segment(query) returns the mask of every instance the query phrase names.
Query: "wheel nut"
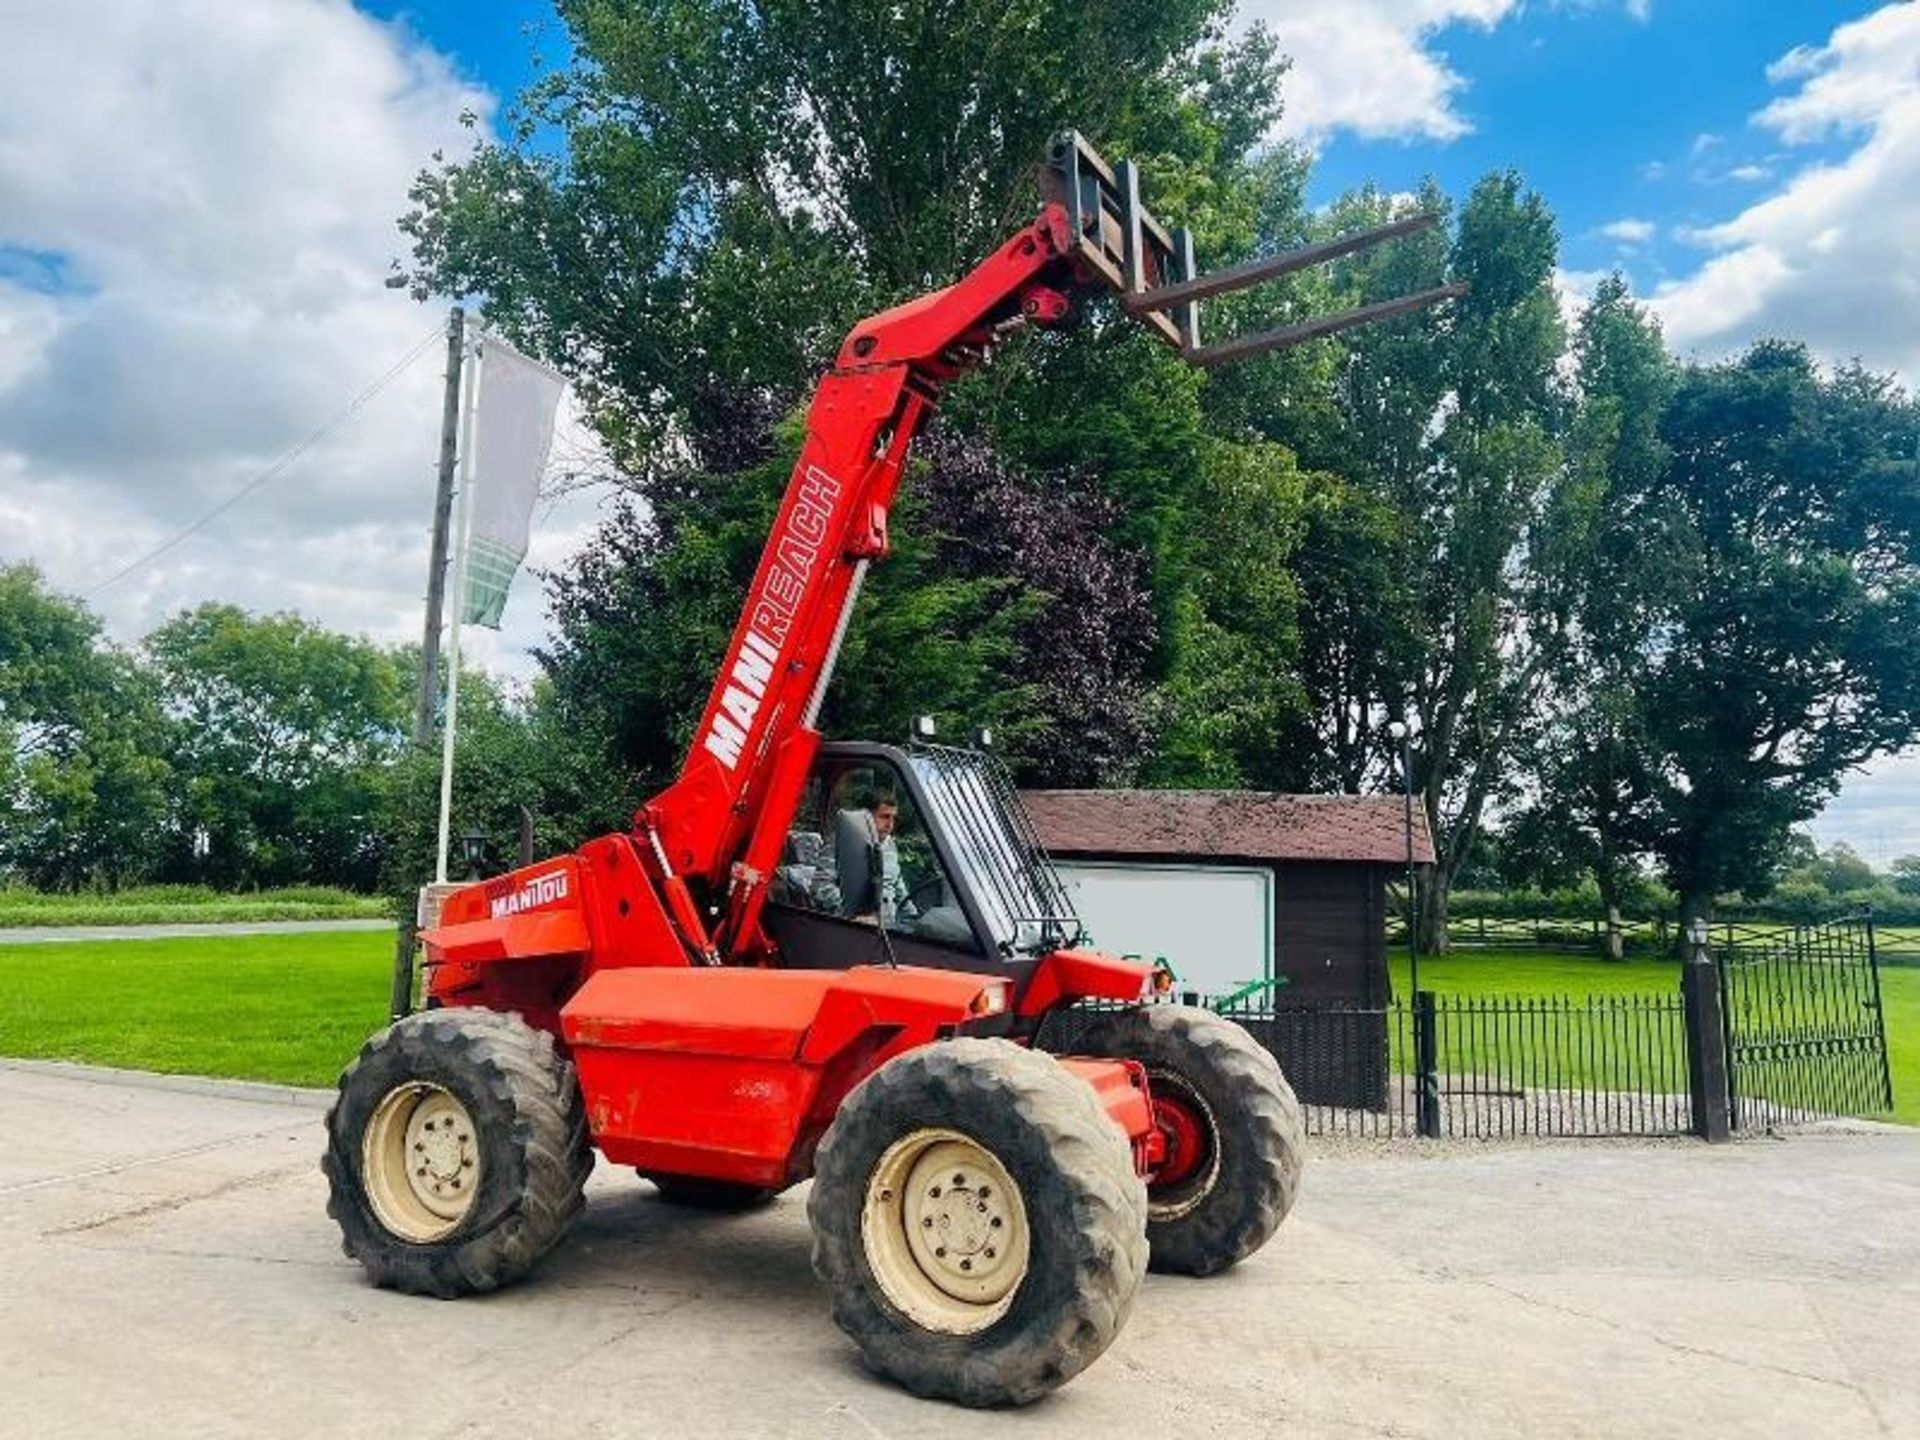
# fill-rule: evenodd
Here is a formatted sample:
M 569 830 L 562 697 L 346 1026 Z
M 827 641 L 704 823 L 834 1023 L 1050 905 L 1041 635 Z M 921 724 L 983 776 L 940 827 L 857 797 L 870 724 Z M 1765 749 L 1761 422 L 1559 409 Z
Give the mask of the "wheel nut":
M 971 1271 L 972 1267 L 972 1263 L 971 1259 L 962 1259 L 960 1263 L 960 1268 L 964 1271 Z
M 936 1185 L 930 1189 L 930 1197 L 938 1199 L 942 1193 L 941 1187 Z
M 965 1178 L 963 1174 L 956 1174 L 953 1183 L 957 1188 L 965 1185 Z
M 991 1228 L 998 1229 L 1003 1227 L 1003 1221 L 1000 1217 L 996 1216 L 990 1219 L 990 1224 Z
M 889 1188 L 883 1188 L 880 1195 L 880 1199 L 884 1202 L 893 1200 L 893 1191 Z
M 935 1251 L 936 1258 L 945 1258 L 947 1252 L 944 1247 L 937 1247 Z
M 995 1248 L 987 1247 L 984 1251 L 985 1258 L 990 1260 L 996 1257 L 996 1253 Z
M 923 1217 L 922 1223 L 924 1228 L 931 1228 L 934 1224 L 932 1217 Z

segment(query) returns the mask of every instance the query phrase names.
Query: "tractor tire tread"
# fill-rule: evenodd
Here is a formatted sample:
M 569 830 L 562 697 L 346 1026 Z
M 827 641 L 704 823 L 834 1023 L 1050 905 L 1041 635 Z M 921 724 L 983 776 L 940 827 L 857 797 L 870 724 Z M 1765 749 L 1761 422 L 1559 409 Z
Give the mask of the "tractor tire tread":
M 523 1278 L 559 1243 L 584 1204 L 584 1186 L 594 1159 L 576 1072 L 546 1032 L 534 1029 L 517 1014 L 461 1007 L 419 1012 L 374 1035 L 343 1073 L 326 1124 L 329 1143 L 321 1164 L 329 1183 L 328 1212 L 340 1227 L 344 1253 L 360 1262 L 376 1285 L 409 1293 L 448 1298 L 494 1290 Z M 468 1108 L 483 1144 L 481 1190 L 461 1228 L 441 1242 L 415 1243 L 396 1237 L 381 1224 L 365 1195 L 360 1137 L 383 1096 L 412 1078 L 445 1084 Z
M 1206 1100 L 1221 1128 L 1222 1172 L 1214 1190 L 1195 1210 L 1175 1218 L 1149 1221 L 1152 1271 L 1205 1277 L 1228 1268 L 1259 1250 L 1281 1226 L 1299 1196 L 1306 1145 L 1302 1110 L 1275 1057 L 1239 1024 L 1196 1006 L 1152 1005 L 1102 1014 L 1089 1025 L 1074 1048 L 1080 1054 L 1137 1060 L 1149 1070 L 1176 1072 Z
M 858 1344 L 869 1365 L 918 1395 L 974 1406 L 1022 1405 L 1037 1399 L 1084 1369 L 1107 1348 L 1127 1318 L 1146 1267 L 1146 1194 L 1124 1137 L 1087 1086 L 1044 1055 L 1001 1040 L 957 1039 L 912 1050 L 878 1069 L 848 1096 L 818 1149 L 809 1212 L 814 1234 L 813 1267 L 831 1292 L 835 1322 Z M 861 1225 L 868 1175 L 890 1143 L 916 1128 L 957 1128 L 987 1146 L 1017 1175 L 1035 1238 L 1031 1267 L 1008 1313 L 976 1335 L 946 1335 L 918 1328 L 881 1295 L 865 1256 Z

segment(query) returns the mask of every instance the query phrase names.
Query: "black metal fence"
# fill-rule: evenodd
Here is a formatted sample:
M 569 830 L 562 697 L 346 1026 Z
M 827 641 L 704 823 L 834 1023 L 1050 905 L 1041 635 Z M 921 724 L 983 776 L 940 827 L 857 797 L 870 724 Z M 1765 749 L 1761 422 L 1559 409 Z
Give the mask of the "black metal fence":
M 1285 1005 L 1268 996 L 1215 1004 L 1278 1058 L 1301 1101 L 1309 1133 L 1325 1136 L 1466 1138 L 1723 1136 L 1728 1128 L 1757 1129 L 1833 1116 L 1882 1114 L 1892 1103 L 1872 921 L 1864 917 L 1820 925 L 1717 935 L 1665 992 L 1551 996 L 1415 994 L 1411 1000 L 1370 1007 Z M 1085 1014 L 1068 1010 L 1049 1019 L 1048 1047 L 1068 1051 Z
M 1276 1054 L 1301 1100 L 1310 1133 L 1326 1135 L 1498 1138 L 1528 1136 L 1667 1136 L 1691 1131 L 1684 1007 L 1677 990 L 1670 995 L 1530 996 L 1444 996 L 1422 991 L 1411 1000 L 1374 1008 L 1277 1009 L 1262 1013 L 1227 1011 Z

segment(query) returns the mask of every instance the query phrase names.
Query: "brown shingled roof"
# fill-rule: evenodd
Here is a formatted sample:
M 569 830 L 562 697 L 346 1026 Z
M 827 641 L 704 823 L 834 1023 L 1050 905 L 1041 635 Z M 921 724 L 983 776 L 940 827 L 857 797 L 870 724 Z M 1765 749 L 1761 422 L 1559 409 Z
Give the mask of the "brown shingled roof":
M 1020 793 L 1045 849 L 1059 856 L 1199 857 L 1262 860 L 1356 861 L 1405 865 L 1407 855 L 1404 802 L 1400 796 L 1294 795 L 1263 792 L 1146 790 L 1026 790 Z M 1415 861 L 1432 864 L 1435 855 L 1422 808 L 1416 805 L 1412 821 Z

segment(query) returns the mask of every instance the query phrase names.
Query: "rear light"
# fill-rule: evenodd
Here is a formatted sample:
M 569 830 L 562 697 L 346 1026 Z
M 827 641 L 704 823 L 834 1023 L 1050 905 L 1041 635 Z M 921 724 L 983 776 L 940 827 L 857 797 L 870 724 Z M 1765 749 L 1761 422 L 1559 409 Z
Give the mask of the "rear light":
M 996 983 L 985 988 L 978 993 L 970 1004 L 969 1011 L 973 1016 L 989 1016 L 1004 1013 L 1008 1007 L 1007 989 L 1005 985 Z

